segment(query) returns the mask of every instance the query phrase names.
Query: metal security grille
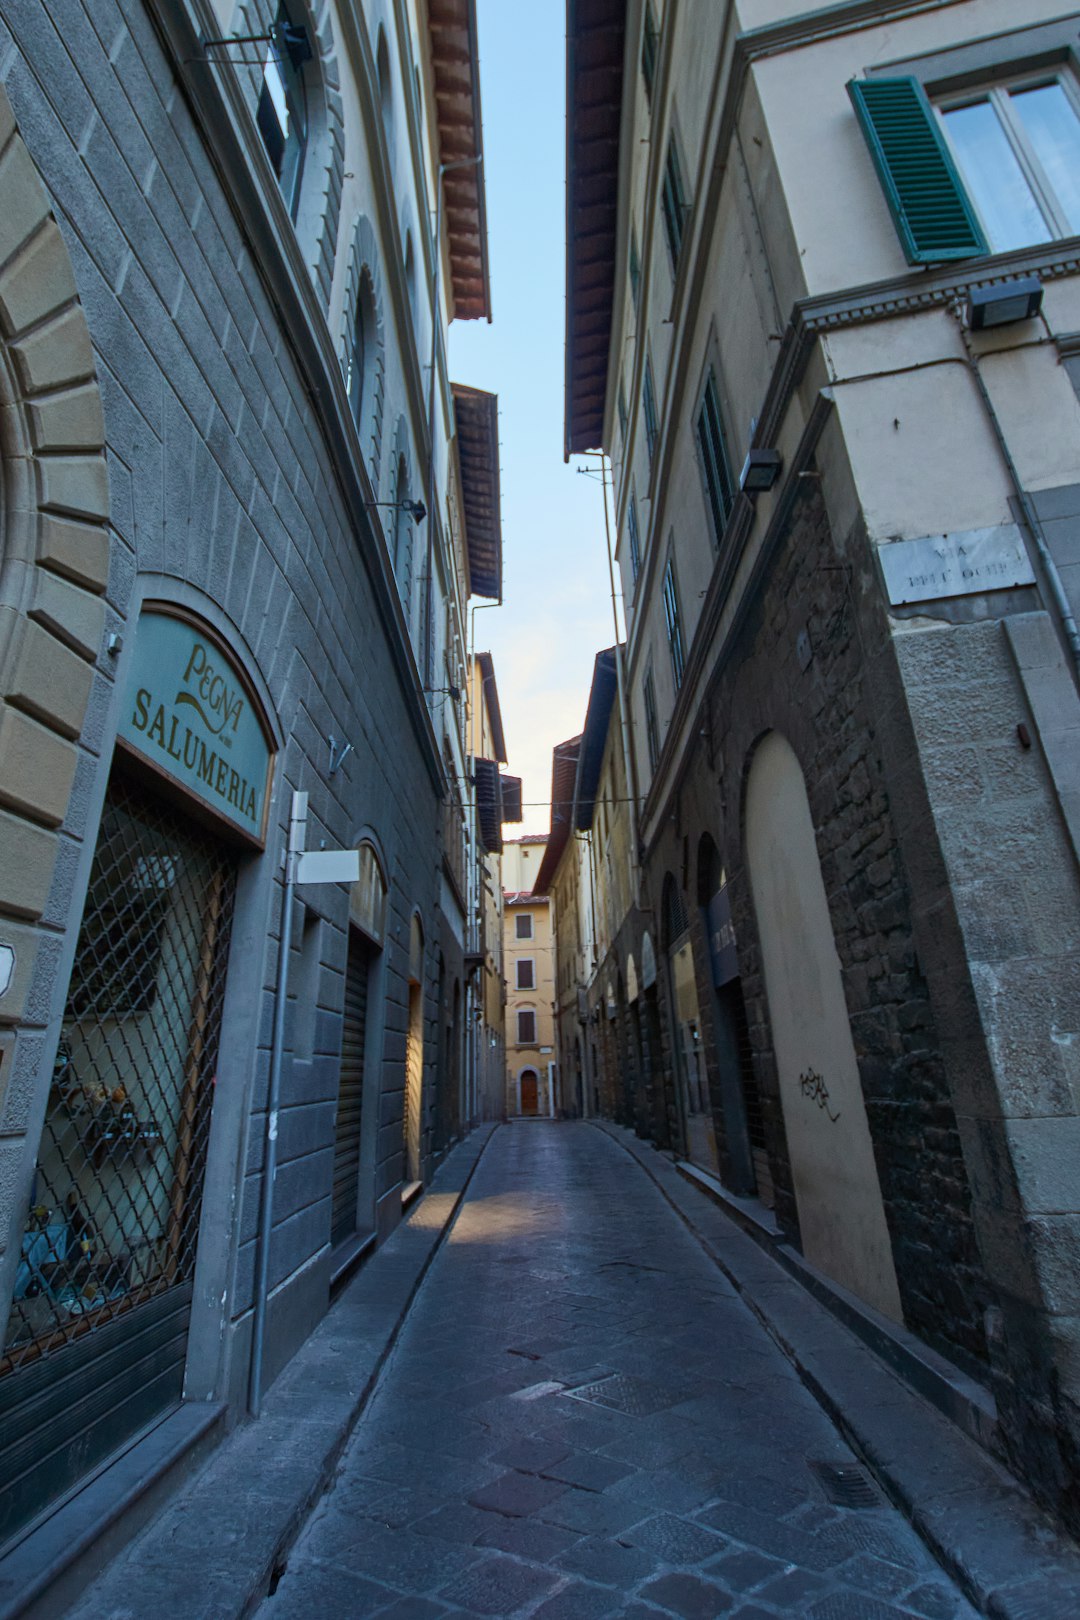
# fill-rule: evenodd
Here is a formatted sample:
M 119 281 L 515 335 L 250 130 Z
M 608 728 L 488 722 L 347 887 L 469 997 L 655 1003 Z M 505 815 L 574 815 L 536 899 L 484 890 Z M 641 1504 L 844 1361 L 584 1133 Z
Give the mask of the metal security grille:
M 106 801 L 78 943 L 0 1372 L 5 1374 L 52 1353 L 193 1276 L 234 888 L 232 864 L 222 847 L 167 805 L 114 779 Z
M 354 930 L 350 935 L 345 976 L 342 1037 L 332 1183 L 331 1243 L 336 1246 L 357 1231 L 364 1068 L 369 974 L 372 953 Z

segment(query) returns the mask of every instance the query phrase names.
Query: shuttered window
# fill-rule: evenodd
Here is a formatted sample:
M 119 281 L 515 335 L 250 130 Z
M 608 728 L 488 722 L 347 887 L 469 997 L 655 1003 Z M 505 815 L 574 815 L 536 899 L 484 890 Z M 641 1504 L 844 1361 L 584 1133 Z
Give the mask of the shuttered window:
M 673 559 L 669 558 L 664 574 L 663 597 L 666 627 L 674 681 L 677 689 L 681 684 L 685 665 L 684 649 L 677 589 L 674 571 Z
M 677 269 L 683 240 L 685 219 L 688 208 L 682 174 L 682 170 L 674 137 L 669 142 L 662 189 L 662 206 L 666 237 L 672 261 L 673 269 Z
M 987 253 L 988 245 L 921 84 L 912 76 L 851 81 L 847 88 L 875 164 L 908 261 L 915 264 L 961 259 Z
M 628 413 L 624 386 L 620 379 L 618 391 L 618 412 L 622 447 L 625 455 L 628 431 Z
M 653 675 L 651 669 L 645 675 L 643 686 L 643 698 L 649 759 L 651 769 L 655 772 L 658 763 L 660 752 L 658 720 Z
M 641 65 L 647 100 L 651 104 L 652 94 L 655 82 L 658 47 L 658 31 L 651 4 L 647 0 L 643 28 Z
M 640 570 L 640 539 L 635 497 L 631 494 L 627 515 L 627 526 L 632 574 L 633 581 L 636 583 Z
M 648 456 L 651 464 L 655 448 L 658 430 L 658 423 L 656 401 L 651 362 L 648 358 L 646 361 L 642 395 L 644 423 Z
M 715 374 L 710 368 L 698 417 L 697 434 L 715 542 L 719 544 L 734 502 L 734 487 L 723 432 Z
M 641 279 L 641 269 L 640 256 L 635 229 L 631 226 L 631 233 L 629 257 L 629 274 L 631 287 L 632 299 L 635 310 L 639 307 Z

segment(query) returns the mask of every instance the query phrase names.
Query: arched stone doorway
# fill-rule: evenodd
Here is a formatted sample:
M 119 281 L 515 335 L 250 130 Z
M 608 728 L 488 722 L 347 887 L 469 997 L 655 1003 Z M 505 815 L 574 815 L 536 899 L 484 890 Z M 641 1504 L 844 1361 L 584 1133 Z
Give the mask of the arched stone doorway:
M 745 801 L 746 854 L 758 928 L 779 1085 L 804 1254 L 829 1275 L 894 1320 L 903 1319 L 893 1259 L 826 895 L 803 772 L 792 747 L 774 731 L 759 744 L 750 768 Z
M 539 1076 L 534 1068 L 528 1067 L 521 1071 L 518 1078 L 519 1112 L 523 1117 L 535 1117 L 540 1113 Z

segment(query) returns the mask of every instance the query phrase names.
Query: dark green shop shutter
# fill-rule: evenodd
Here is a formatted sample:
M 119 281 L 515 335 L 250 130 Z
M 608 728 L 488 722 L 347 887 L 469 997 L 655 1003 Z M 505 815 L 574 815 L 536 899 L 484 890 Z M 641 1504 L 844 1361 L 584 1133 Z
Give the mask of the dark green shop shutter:
M 917 264 L 967 258 L 990 251 L 921 84 L 913 76 L 850 81 L 847 87 L 881 181 L 909 263 Z

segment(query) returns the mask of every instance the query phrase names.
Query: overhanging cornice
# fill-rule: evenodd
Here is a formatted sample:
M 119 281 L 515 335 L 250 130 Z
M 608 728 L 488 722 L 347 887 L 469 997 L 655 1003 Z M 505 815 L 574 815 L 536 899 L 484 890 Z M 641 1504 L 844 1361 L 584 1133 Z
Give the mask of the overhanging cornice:
M 442 178 L 442 194 L 449 249 L 450 273 L 455 318 L 491 320 L 491 305 L 476 9 L 476 0 L 428 0 L 427 10 L 431 63 L 434 80 L 440 162 L 447 169 Z

